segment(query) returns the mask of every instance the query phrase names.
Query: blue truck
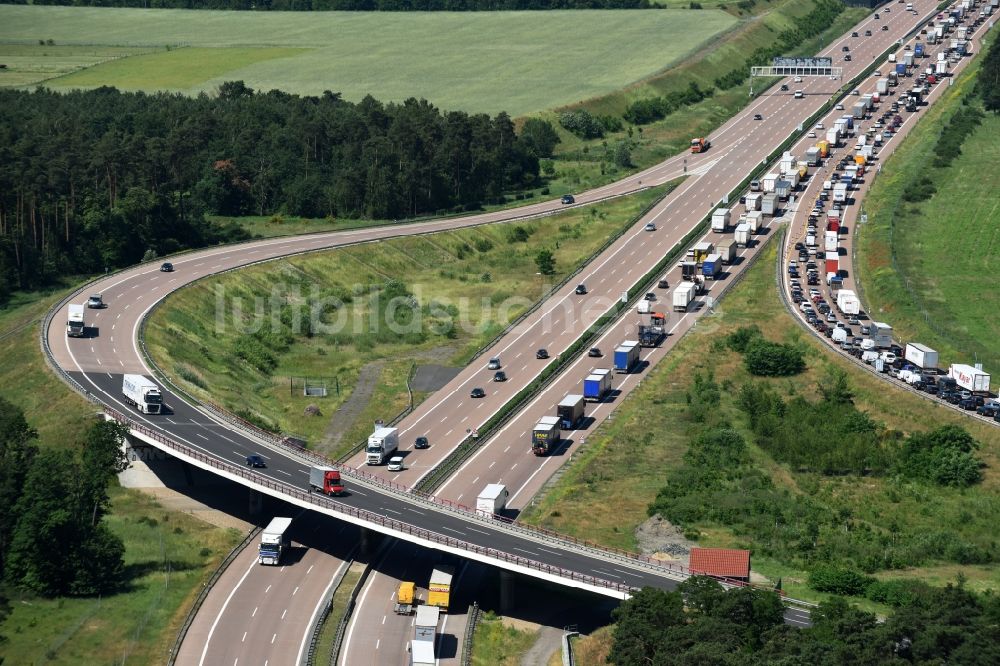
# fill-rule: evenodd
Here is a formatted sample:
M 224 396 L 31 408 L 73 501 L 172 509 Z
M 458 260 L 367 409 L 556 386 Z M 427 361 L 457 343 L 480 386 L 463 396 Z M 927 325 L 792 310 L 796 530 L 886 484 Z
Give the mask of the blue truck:
M 617 374 L 626 374 L 631 373 L 639 358 L 639 346 L 638 341 L 626 341 L 614 350 L 614 369 Z
M 842 115 L 842 119 L 846 121 L 849 130 L 854 130 L 854 118 L 851 114 Z
M 714 280 L 718 276 L 722 269 L 722 262 L 720 254 L 710 254 L 704 261 L 702 267 L 702 273 L 706 280 Z
M 914 53 L 915 57 L 920 58 L 924 58 L 924 48 L 922 43 L 917 43 L 914 49 Z
M 906 67 L 905 63 L 897 63 L 895 67 L 896 74 L 901 77 L 906 75 Z
M 583 387 L 583 393 L 585 401 L 596 402 L 602 402 L 610 390 L 611 380 L 611 375 L 609 370 L 605 369 L 595 369 L 592 374 L 588 375 L 584 380 Z

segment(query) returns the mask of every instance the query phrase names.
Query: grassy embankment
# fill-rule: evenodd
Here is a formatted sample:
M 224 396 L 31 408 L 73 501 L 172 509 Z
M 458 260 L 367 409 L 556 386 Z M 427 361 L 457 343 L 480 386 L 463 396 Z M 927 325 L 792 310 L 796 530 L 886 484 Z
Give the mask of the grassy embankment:
M 130 663 L 162 663 L 184 616 L 206 579 L 243 535 L 214 527 L 182 513 L 166 511 L 151 498 L 139 492 L 113 487 L 110 491 L 113 506 L 107 520 L 110 528 L 124 540 L 128 582 L 123 592 L 102 599 L 86 598 L 43 599 L 9 589 L 5 593 L 11 600 L 11 613 L 0 626 L 0 633 L 8 638 L 2 649 L 7 664 L 39 663 L 68 664 L 117 662 L 126 657 Z M 63 294 L 19 294 L 0 314 L 0 383 L 3 396 L 23 409 L 29 422 L 39 431 L 39 445 L 48 448 L 68 448 L 96 410 L 91 405 L 64 386 L 47 368 L 38 345 L 38 322 L 50 306 Z
M 640 80 L 685 57 L 701 43 L 733 25 L 736 17 L 719 10 L 488 12 L 246 12 L 0 6 L 0 42 L 28 45 L 50 38 L 58 45 L 107 44 L 148 47 L 185 46 L 88 69 L 46 83 L 61 88 L 113 85 L 125 89 L 170 89 L 190 94 L 214 90 L 222 81 L 240 79 L 254 89 L 277 89 L 315 95 L 331 89 L 356 102 L 368 94 L 387 102 L 422 96 L 443 109 L 493 113 L 503 110 L 516 116 L 611 93 L 627 82 Z M 628 58 L 621 58 L 622 45 L 628 45 Z
M 737 389 L 750 378 L 737 354 L 713 346 L 713 342 L 742 325 L 757 324 L 769 339 L 793 343 L 806 349 L 809 369 L 801 376 L 765 381 L 785 396 L 801 395 L 815 401 L 831 367 L 845 370 L 859 407 L 887 427 L 905 432 L 930 430 L 945 423 L 956 423 L 968 429 L 984 446 L 978 455 L 987 463 L 982 484 L 965 490 L 942 488 L 885 477 L 831 476 L 802 473 L 779 464 L 757 447 L 751 446 L 753 462 L 782 490 L 823 502 L 831 512 L 844 511 L 879 534 L 893 530 L 912 538 L 949 529 L 959 538 L 988 547 L 995 538 L 994 524 L 1000 485 L 1000 432 L 890 386 L 830 353 L 793 323 L 777 296 L 774 275 L 776 248 L 773 244 L 744 281 L 722 301 L 714 316 L 706 317 L 649 375 L 610 420 L 588 436 L 587 446 L 578 452 L 561 478 L 550 486 L 521 517 L 527 521 L 612 546 L 636 549 L 633 528 L 646 519 L 646 510 L 670 471 L 680 467 L 692 425 L 686 421 L 687 395 L 695 373 L 711 370 L 723 388 L 720 410 L 742 431 L 749 442 L 754 441 L 735 403 Z M 994 564 L 974 566 L 934 563 L 919 568 L 879 573 L 890 578 L 915 577 L 936 584 L 952 581 L 960 570 L 972 589 L 1000 588 L 1000 568 Z M 794 597 L 818 599 L 823 597 L 805 587 L 805 572 L 778 560 L 754 555 L 754 570 L 773 580 L 782 579 L 785 591 Z M 699 544 L 706 546 L 755 548 L 754 534 L 736 535 L 728 524 L 698 524 Z M 614 502 L 608 502 L 608 489 L 614 489 Z
M 981 125 L 963 142 L 961 155 L 945 168 L 934 167 L 934 149 L 943 128 L 968 98 L 974 106 L 980 102 L 969 97 L 978 67 L 974 63 L 927 113 L 885 164 L 862 204 L 869 222 L 858 230 L 857 263 L 863 295 L 870 310 L 892 324 L 899 339 L 919 341 L 939 351 L 943 363 L 983 361 L 987 371 L 1000 372 L 1000 292 L 992 287 L 990 277 L 1000 265 L 1000 199 L 996 196 L 1000 189 L 1000 117 L 986 113 Z M 907 201 L 903 194 L 908 187 L 922 188 L 924 179 L 937 190 L 927 201 Z
M 505 624 L 504 619 L 487 610 L 481 617 L 476 626 L 473 639 L 472 662 L 473 666 L 516 666 L 521 663 L 521 658 L 537 639 L 536 633 Z M 587 662 L 577 662 L 582 664 Z
M 336 424 L 340 448 L 349 447 L 368 434 L 374 418 L 391 418 L 407 405 L 406 381 L 412 365 L 432 363 L 460 366 L 542 294 L 545 287 L 561 281 L 659 194 L 649 192 L 518 224 L 491 225 L 431 235 L 403 238 L 268 263 L 202 281 L 173 294 L 152 316 L 147 333 L 147 345 L 160 368 L 196 396 L 218 402 L 232 411 L 245 410 L 286 432 L 304 436 L 312 443 L 321 442 L 335 412 L 348 401 L 363 368 L 371 363 L 365 384 L 375 386 L 370 398 L 352 407 L 349 423 Z M 241 298 L 247 312 L 256 297 L 268 297 L 274 289 L 278 295 L 277 308 L 268 307 L 268 321 L 273 311 L 286 318 L 279 326 L 281 341 L 265 334 L 246 335 L 234 326 L 233 299 Z M 304 304 L 307 324 L 310 294 L 339 300 L 344 305 L 324 315 L 324 321 L 336 329 L 325 333 L 291 335 L 289 303 Z M 410 332 L 394 333 L 384 324 L 387 297 L 411 293 L 419 305 Z M 330 395 L 326 399 L 303 397 L 300 382 L 289 388 L 290 378 L 326 380 Z M 544 278 L 536 273 L 535 255 L 544 248 L 554 251 L 557 272 Z M 217 291 L 225 294 L 223 326 L 217 326 Z M 451 332 L 436 327 L 451 318 L 457 323 Z M 304 409 L 315 403 L 322 415 L 308 415 Z M 433 311 L 435 302 L 450 313 L 443 317 Z M 261 344 L 264 356 L 255 354 Z

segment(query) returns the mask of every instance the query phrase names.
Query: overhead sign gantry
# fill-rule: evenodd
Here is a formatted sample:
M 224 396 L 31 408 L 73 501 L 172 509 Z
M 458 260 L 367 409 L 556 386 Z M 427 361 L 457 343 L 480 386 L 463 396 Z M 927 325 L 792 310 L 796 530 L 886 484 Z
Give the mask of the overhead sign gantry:
M 751 68 L 750 81 L 750 96 L 753 96 L 753 87 L 754 77 L 785 77 L 789 76 L 808 77 L 829 77 L 833 79 L 841 79 L 843 74 L 843 67 L 833 67 L 832 59 L 828 57 L 816 58 L 777 57 L 772 59 L 772 66 L 755 66 Z

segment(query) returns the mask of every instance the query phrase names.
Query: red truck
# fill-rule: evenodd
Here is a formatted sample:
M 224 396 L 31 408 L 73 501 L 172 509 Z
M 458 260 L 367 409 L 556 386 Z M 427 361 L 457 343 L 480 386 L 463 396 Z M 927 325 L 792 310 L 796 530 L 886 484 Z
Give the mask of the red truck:
M 342 482 L 341 475 L 338 470 L 328 467 L 312 467 L 310 470 L 310 486 L 312 490 L 315 490 L 329 496 L 339 496 L 344 494 L 344 486 Z

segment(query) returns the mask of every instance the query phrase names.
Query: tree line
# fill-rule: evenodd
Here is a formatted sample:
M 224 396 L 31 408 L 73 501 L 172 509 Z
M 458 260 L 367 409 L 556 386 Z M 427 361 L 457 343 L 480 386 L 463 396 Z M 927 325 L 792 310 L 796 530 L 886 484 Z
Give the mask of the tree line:
M 577 9 L 645 9 L 658 7 L 647 0 L 260 0 L 33 0 L 30 4 L 41 5 L 190 9 L 263 11 L 377 11 L 394 12 L 417 11 L 499 11 Z M 27 0 L 0 0 L 0 4 L 28 4 Z
M 387 219 L 477 209 L 481 204 L 502 201 L 504 193 L 539 183 L 539 158 L 552 155 L 554 130 L 543 121 L 532 121 L 519 137 L 510 116 L 443 112 L 422 99 L 386 104 L 369 97 L 353 104 L 330 92 L 318 97 L 293 95 L 279 91 L 256 92 L 239 81 L 222 84 L 217 96 L 132 93 L 109 88 L 70 92 L 0 90 L 0 241 L 0 302 L 10 290 L 36 287 L 61 276 L 100 272 L 136 263 L 144 257 L 246 237 L 239 229 L 207 224 L 205 215 L 268 215 L 281 212 L 306 217 L 356 217 Z
M 873 613 L 857 609 L 838 597 L 821 604 L 811 614 L 810 627 L 794 627 L 784 623 L 782 603 L 775 592 L 746 588 L 724 590 L 716 581 L 703 577 L 694 577 L 682 583 L 675 592 L 643 588 L 614 611 L 616 623 L 607 662 L 620 666 L 686 666 L 695 665 L 752 666 L 769 664 L 824 666 L 899 666 L 919 664 L 1000 664 L 1000 598 L 996 594 L 979 596 L 965 589 L 961 582 L 938 589 L 906 581 L 910 590 L 893 614 L 883 620 Z

